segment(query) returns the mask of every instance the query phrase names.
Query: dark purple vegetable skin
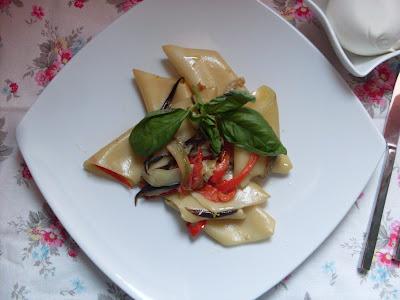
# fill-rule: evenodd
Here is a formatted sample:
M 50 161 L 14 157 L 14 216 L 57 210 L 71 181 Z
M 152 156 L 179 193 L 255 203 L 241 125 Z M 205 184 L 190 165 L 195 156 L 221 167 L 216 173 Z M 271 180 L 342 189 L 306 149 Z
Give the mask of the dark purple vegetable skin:
M 174 85 L 171 91 L 167 97 L 164 101 L 163 105 L 161 106 L 161 110 L 163 110 L 169 108 L 170 108 L 172 101 L 174 97 L 179 84 L 183 78 L 184 77 L 182 77 L 178 79 Z
M 193 209 L 186 207 L 185 208 L 185 209 L 194 215 L 197 216 L 205 218 L 212 219 L 219 218 L 231 215 L 237 212 L 239 210 L 235 209 L 230 209 L 216 213 L 210 211 L 205 209 Z
M 175 185 L 160 187 L 154 187 L 150 185 L 145 186 L 136 194 L 135 199 L 135 207 L 137 204 L 137 202 L 140 197 L 148 198 L 161 196 L 175 191 L 179 188 L 180 184 L 175 184 Z

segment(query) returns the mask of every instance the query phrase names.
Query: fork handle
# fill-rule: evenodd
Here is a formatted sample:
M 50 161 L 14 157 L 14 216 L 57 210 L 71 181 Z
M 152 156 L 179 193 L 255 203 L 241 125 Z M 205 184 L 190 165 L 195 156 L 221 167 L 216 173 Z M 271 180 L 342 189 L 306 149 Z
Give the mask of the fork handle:
M 396 252 L 394 257 L 394 261 L 395 260 L 400 262 L 400 234 L 397 240 L 397 247 Z
M 382 217 L 391 176 L 395 159 L 396 153 L 396 145 L 387 145 L 387 147 L 384 167 L 382 175 L 380 179 L 379 190 L 377 197 L 375 201 L 372 215 L 369 222 L 369 229 L 365 239 L 363 250 L 361 254 L 358 270 L 361 273 L 367 273 L 370 269 L 372 262 L 373 258 Z

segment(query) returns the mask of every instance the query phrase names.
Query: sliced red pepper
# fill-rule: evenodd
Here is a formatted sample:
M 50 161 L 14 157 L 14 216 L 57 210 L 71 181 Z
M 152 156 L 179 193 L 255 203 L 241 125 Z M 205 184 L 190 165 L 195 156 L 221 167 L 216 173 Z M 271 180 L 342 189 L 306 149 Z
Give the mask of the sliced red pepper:
M 186 223 L 187 229 L 189 233 L 192 237 L 196 237 L 205 227 L 207 223 L 207 221 L 205 220 L 201 220 L 201 221 L 194 223 L 190 223 L 188 222 Z
M 200 194 L 209 200 L 216 202 L 219 202 L 218 197 L 218 189 L 217 189 L 213 186 L 209 184 L 206 184 L 202 189 L 198 191 Z
M 236 190 L 234 190 L 228 193 L 224 193 L 220 191 L 215 187 L 209 184 L 206 184 L 199 192 L 201 195 L 211 201 L 216 202 L 226 202 L 232 200 L 233 198 L 236 194 Z
M 230 157 L 228 151 L 224 150 L 221 156 L 220 162 L 217 164 L 215 168 L 212 176 L 210 177 L 209 182 L 212 184 L 216 184 L 222 181 L 222 179 L 229 167 Z
M 225 180 L 218 184 L 216 186 L 217 189 L 224 193 L 228 193 L 237 189 L 240 184 L 243 180 L 250 172 L 255 165 L 258 160 L 259 156 L 255 153 L 251 153 L 249 160 L 245 167 L 242 169 L 238 175 L 229 180 Z
M 219 191 L 218 196 L 219 201 L 222 202 L 227 202 L 231 200 L 235 197 L 237 190 L 235 189 L 227 193 L 222 193 L 224 192 Z
M 121 175 L 111 170 L 98 165 L 94 165 L 103 172 L 111 176 L 118 181 L 123 184 L 132 189 L 133 185 L 128 179 Z
M 189 185 L 192 190 L 195 190 L 201 187 L 203 183 L 203 177 L 202 172 L 203 166 L 202 162 L 203 160 L 203 156 L 202 151 L 200 147 L 198 147 L 198 150 L 196 155 L 194 159 L 193 160 L 193 165 L 192 172 L 190 178 L 190 185 Z

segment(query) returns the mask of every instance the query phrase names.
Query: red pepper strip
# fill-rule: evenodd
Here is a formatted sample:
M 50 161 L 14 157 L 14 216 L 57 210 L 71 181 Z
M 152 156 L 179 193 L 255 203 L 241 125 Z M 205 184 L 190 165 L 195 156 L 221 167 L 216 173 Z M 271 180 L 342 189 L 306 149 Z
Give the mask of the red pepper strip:
M 219 191 L 218 196 L 219 201 L 222 202 L 227 202 L 233 199 L 236 194 L 237 190 L 235 189 L 233 190 L 232 191 L 227 193 L 222 193 L 224 192 Z
M 210 160 L 214 158 L 212 155 L 208 155 L 204 156 L 203 154 L 203 161 L 206 160 Z M 189 160 L 190 164 L 193 164 L 196 158 L 196 156 L 191 156 L 193 157 L 189 157 Z
M 191 173 L 189 185 L 192 190 L 195 190 L 201 187 L 203 183 L 203 179 L 202 172 L 203 166 L 202 162 L 203 160 L 203 156 L 201 148 L 199 147 L 196 155 L 193 161 L 193 166 L 192 173 Z
M 201 221 L 194 223 L 190 223 L 188 222 L 186 223 L 187 229 L 189 233 L 192 237 L 196 237 L 205 227 L 207 222 L 206 220 L 201 220 Z
M 111 176 L 118 181 L 123 184 L 132 189 L 133 185 L 128 179 L 121 175 L 111 170 L 98 165 L 94 165 L 103 172 Z
M 216 185 L 217 189 L 224 193 L 228 193 L 236 189 L 240 184 L 243 180 L 250 172 L 255 165 L 258 160 L 259 156 L 255 153 L 251 153 L 249 160 L 245 167 L 242 169 L 238 175 L 229 180 L 225 180 L 220 183 Z
M 198 192 L 206 198 L 210 200 L 215 202 L 219 202 L 218 199 L 218 190 L 214 187 L 209 184 L 206 184 L 202 189 L 198 191 Z
M 235 196 L 236 192 L 236 190 L 234 190 L 228 193 L 224 193 L 220 191 L 215 187 L 209 184 L 206 184 L 199 192 L 201 195 L 211 201 L 216 202 L 225 202 L 229 201 Z
M 224 150 L 221 156 L 220 162 L 217 164 L 215 168 L 212 176 L 210 177 L 209 182 L 212 184 L 216 184 L 221 182 L 224 175 L 229 167 L 230 157 L 229 153 L 225 150 Z

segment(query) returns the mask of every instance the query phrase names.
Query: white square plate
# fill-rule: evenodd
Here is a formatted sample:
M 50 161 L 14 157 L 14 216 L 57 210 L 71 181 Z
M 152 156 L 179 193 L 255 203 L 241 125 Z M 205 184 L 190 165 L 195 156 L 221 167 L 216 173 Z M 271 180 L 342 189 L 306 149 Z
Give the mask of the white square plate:
M 293 28 L 263 5 L 254 1 L 214 1 L 146 0 L 119 19 L 84 48 L 63 70 L 45 90 L 17 128 L 17 137 L 20 148 L 39 187 L 56 214 L 79 245 L 100 268 L 129 294 L 138 299 L 247 299 L 256 297 L 270 288 L 301 263 L 332 231 L 344 216 L 368 180 L 384 150 L 384 142 L 357 99 L 323 56 Z M 159 201 L 143 201 L 135 208 L 132 199 L 134 194 L 117 183 L 92 176 L 83 170 L 82 164 L 89 156 L 142 118 L 144 111 L 139 95 L 131 80 L 131 69 L 135 67 L 163 75 L 167 75 L 161 45 L 171 43 L 197 48 L 217 49 L 237 73 L 244 76 L 251 90 L 265 83 L 277 91 L 280 108 L 282 137 L 294 164 L 294 171 L 287 177 L 269 179 L 265 187 L 272 196 L 267 209 L 277 220 L 276 232 L 272 239 L 266 242 L 225 249 L 204 236 L 192 242 L 185 232 L 179 218 Z

